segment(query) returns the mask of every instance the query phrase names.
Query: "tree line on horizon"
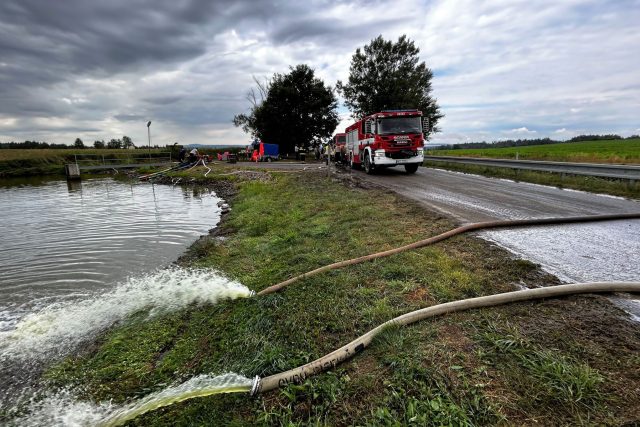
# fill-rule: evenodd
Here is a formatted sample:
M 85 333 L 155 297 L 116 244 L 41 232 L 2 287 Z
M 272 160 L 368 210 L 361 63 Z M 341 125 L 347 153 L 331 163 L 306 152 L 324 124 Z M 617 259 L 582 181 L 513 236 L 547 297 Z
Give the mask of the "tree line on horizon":
M 586 141 L 623 140 L 640 139 L 640 135 L 632 135 L 626 138 L 616 134 L 595 135 L 591 133 L 574 137 L 568 140 L 555 140 L 547 138 L 504 140 L 489 142 L 476 142 L 453 144 L 447 146 L 447 149 L 499 148 L 540 145 L 581 142 Z M 51 149 L 90 148 L 83 145 L 81 147 L 78 141 L 83 142 L 78 137 L 73 145 L 51 143 L 32 141 L 0 143 L 0 149 Z M 132 147 L 138 149 L 148 147 L 135 147 L 135 145 L 129 145 L 125 147 L 123 142 L 129 137 L 124 136 L 121 140 L 113 139 L 106 143 L 104 140 L 98 140 L 94 142 L 93 147 L 100 149 L 113 149 L 128 148 Z M 160 148 L 154 144 L 153 148 Z M 238 147 L 228 146 L 232 148 Z
M 81 138 L 77 138 L 72 145 L 63 144 L 49 143 L 44 141 L 40 142 L 27 140 L 23 142 L 16 142 L 0 143 L 0 149 L 64 149 L 75 148 L 79 149 L 90 148 L 86 146 Z M 134 148 L 147 148 L 145 147 L 136 147 L 133 142 L 132 138 L 125 135 L 120 139 L 113 138 L 107 142 L 103 140 L 96 140 L 93 144 L 93 148 L 100 149 L 111 149 Z
M 616 134 L 597 135 L 589 134 L 579 135 L 567 140 L 554 140 L 549 138 L 521 139 L 513 140 L 513 139 L 489 142 L 474 142 L 454 144 L 447 146 L 447 149 L 467 149 L 490 148 L 501 148 L 527 146 L 540 145 L 581 142 L 588 141 L 621 140 L 640 139 L 640 135 L 632 135 L 626 138 Z

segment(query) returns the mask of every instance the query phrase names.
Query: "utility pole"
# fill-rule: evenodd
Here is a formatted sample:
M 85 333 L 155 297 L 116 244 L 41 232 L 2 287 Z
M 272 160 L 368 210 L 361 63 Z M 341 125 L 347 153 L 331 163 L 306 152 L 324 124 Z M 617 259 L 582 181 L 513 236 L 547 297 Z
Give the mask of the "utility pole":
M 148 132 L 148 150 L 149 158 L 151 158 L 151 149 L 150 145 L 151 143 L 150 130 L 150 126 L 152 122 L 150 121 L 149 120 L 147 124 Z

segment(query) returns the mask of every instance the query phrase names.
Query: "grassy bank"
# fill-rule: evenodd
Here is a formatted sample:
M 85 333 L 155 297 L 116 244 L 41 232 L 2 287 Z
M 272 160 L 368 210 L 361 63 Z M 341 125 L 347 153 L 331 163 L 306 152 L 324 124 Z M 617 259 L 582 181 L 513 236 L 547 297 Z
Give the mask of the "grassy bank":
M 140 417 L 131 425 L 418 425 L 537 424 L 622 423 L 640 418 L 640 335 L 636 326 L 626 321 L 623 314 L 603 299 L 589 296 L 514 305 L 448 316 L 401 329 L 389 331 L 364 352 L 330 372 L 253 399 L 246 395 L 221 395 L 184 402 Z M 52 385 L 73 386 L 88 400 L 123 402 L 201 373 L 237 372 L 249 377 L 267 375 L 298 366 L 329 352 L 391 317 L 436 303 L 512 290 L 516 284 L 535 286 L 558 283 L 529 262 L 513 259 L 504 251 L 473 237 L 460 236 L 427 248 L 309 278 L 275 295 L 197 307 L 148 320 L 142 312 L 103 335 L 83 354 L 65 360 L 46 373 Z M 273 180 L 243 181 L 234 175 L 239 191 L 219 232 L 226 237 L 204 239 L 190 249 L 190 265 L 218 269 L 257 291 L 291 276 L 331 262 L 386 249 L 433 235 L 453 227 L 449 221 L 395 195 L 369 188 L 349 188 L 342 182 L 322 172 L 298 174 L 274 174 Z
M 486 176 L 513 180 L 551 186 L 612 195 L 636 199 L 640 199 L 640 182 L 632 182 L 625 180 L 617 180 L 595 177 L 571 175 L 562 176 L 561 174 L 550 172 L 527 171 L 479 165 L 468 165 L 456 163 L 438 162 L 425 161 L 425 165 L 432 167 Z
M 64 175 L 64 165 L 68 163 L 75 163 L 75 154 L 80 154 L 89 158 L 93 158 L 97 159 L 103 156 L 110 158 L 133 155 L 137 157 L 146 155 L 149 151 L 143 150 L 115 149 L 71 149 L 0 149 L 0 177 L 32 176 L 43 175 Z M 153 153 L 165 152 L 168 150 L 155 149 L 150 151 Z
M 429 153 L 434 155 L 499 158 L 504 159 L 511 159 L 530 160 L 564 161 L 569 162 L 604 163 L 631 164 L 640 164 L 640 139 L 630 139 L 626 140 L 589 141 L 529 146 L 497 148 L 445 150 L 434 150 Z

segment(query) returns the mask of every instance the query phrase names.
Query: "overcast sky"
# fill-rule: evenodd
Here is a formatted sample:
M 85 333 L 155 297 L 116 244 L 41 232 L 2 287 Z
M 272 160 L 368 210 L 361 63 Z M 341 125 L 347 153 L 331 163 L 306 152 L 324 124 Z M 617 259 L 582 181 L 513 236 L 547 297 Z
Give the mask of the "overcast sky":
M 90 145 L 95 140 L 129 135 L 137 146 L 147 144 L 146 121 L 151 120 L 152 143 L 246 144 L 248 137 L 230 123 L 235 114 L 248 111 L 245 94 L 253 85 L 252 77 L 261 78 L 288 71 L 289 66 L 306 62 L 332 88 L 338 79 L 346 80 L 352 53 L 378 35 L 395 40 L 404 33 L 421 49 L 421 57 L 434 72 L 433 89 L 445 117 L 433 142 L 452 142 L 543 137 L 562 139 L 585 133 L 618 133 L 626 136 L 640 133 L 640 0 L 588 1 L 584 0 L 516 1 L 436 0 L 350 1 L 310 0 L 304 1 L 160 0 L 1 0 L 0 5 L 0 141 L 42 140 L 71 144 L 78 136 Z M 340 102 L 341 130 L 350 122 L 348 110 Z

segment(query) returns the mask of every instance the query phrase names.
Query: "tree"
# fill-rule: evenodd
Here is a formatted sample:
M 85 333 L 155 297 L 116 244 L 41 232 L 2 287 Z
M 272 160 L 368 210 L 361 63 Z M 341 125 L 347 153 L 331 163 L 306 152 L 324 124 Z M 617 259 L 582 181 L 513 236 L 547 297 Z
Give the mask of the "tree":
M 85 147 L 83 142 L 80 138 L 76 138 L 75 142 L 74 143 L 74 147 L 80 149 L 86 148 Z
M 264 101 L 268 94 L 272 82 L 266 78 L 264 82 L 259 81 L 254 75 L 253 79 L 256 84 L 256 89 L 253 88 L 247 93 L 246 98 L 251 104 L 251 114 L 239 114 L 234 117 L 233 122 L 236 127 L 241 127 L 245 133 L 249 133 L 252 137 L 257 137 L 257 130 L 255 122 L 255 117 L 253 113 Z
M 428 120 L 430 132 L 438 132 L 437 123 L 444 116 L 440 111 L 435 98 L 431 97 L 432 89 L 431 82 L 433 74 L 424 61 L 419 61 L 419 49 L 403 34 L 396 43 L 384 40 L 380 35 L 362 49 L 358 48 L 352 57 L 349 78 L 346 84 L 338 81 L 337 88 L 355 119 L 380 111 L 392 109 L 420 109 Z
M 95 140 L 93 146 L 94 144 L 94 148 L 98 149 L 102 149 L 105 148 L 105 144 L 104 140 Z
M 329 138 L 339 123 L 336 98 L 331 88 L 324 85 L 322 81 L 314 76 L 314 70 L 304 64 L 291 68 L 289 74 L 276 74 L 264 84 L 258 82 L 258 90 L 249 92 L 248 97 L 253 103 L 250 114 L 240 114 L 235 116 L 233 122 L 247 132 L 265 142 L 279 144 L 281 152 L 292 152 L 295 145 L 308 149 Z
M 107 144 L 107 148 L 114 149 L 118 149 L 122 148 L 122 141 L 119 139 L 111 139 Z
M 131 138 L 125 135 L 125 136 L 122 137 L 122 144 L 123 148 L 130 148 L 134 146 L 134 145 Z

